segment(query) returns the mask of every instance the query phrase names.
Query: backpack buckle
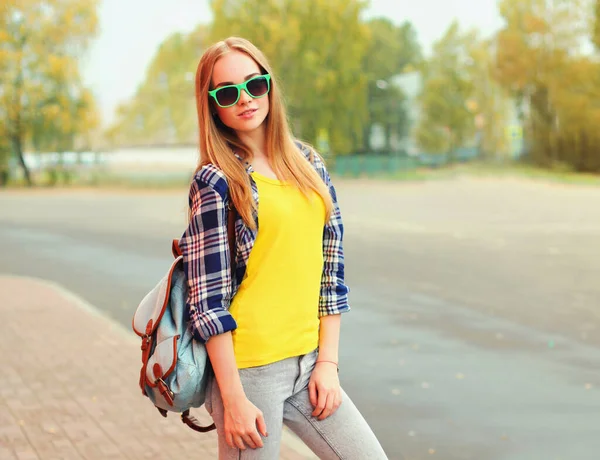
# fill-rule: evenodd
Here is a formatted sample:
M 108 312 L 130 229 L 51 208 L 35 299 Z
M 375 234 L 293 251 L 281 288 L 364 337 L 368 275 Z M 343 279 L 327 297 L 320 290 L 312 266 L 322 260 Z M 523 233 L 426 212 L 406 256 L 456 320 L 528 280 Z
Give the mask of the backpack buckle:
M 173 393 L 167 385 L 162 378 L 159 378 L 155 381 L 155 385 L 158 387 L 161 394 L 167 403 L 171 406 L 173 406 L 174 393 Z

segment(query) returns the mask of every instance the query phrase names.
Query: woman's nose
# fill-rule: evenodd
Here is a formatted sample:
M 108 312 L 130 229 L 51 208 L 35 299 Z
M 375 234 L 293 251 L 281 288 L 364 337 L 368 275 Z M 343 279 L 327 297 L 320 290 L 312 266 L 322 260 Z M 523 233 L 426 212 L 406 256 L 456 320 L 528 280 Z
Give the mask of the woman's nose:
M 248 102 L 252 99 L 250 95 L 248 94 L 246 90 L 242 89 L 240 93 L 240 97 L 238 103 L 240 104 L 244 104 Z

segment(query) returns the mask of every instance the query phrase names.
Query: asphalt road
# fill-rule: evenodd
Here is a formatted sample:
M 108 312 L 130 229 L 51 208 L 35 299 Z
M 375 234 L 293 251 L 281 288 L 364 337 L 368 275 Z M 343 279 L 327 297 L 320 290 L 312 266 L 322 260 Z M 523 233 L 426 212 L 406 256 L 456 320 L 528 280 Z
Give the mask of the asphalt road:
M 343 318 L 341 353 L 341 382 L 374 429 L 391 459 L 556 460 L 597 460 L 600 456 L 600 201 L 600 188 L 552 185 L 514 180 L 455 180 L 416 184 L 338 181 L 338 190 L 347 227 L 346 262 L 353 310 Z M 159 280 L 171 259 L 170 239 L 183 233 L 188 191 L 166 192 L 46 191 L 0 192 L 0 272 L 54 280 L 87 300 L 128 328 L 139 299 Z

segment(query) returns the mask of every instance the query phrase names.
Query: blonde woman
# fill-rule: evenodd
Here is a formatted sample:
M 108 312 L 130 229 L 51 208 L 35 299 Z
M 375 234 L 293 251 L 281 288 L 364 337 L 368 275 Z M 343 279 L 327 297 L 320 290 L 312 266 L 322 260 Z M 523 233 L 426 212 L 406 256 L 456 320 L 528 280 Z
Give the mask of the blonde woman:
M 196 73 L 196 98 L 200 135 L 200 160 L 190 188 L 190 223 L 180 242 L 189 288 L 188 305 L 193 336 L 205 344 L 214 372 L 208 384 L 206 406 L 217 427 L 220 459 L 278 459 L 283 423 L 290 427 L 321 459 L 385 460 L 386 456 L 369 426 L 342 389 L 338 378 L 338 349 L 341 313 L 348 311 L 342 244 L 343 227 L 335 191 L 321 158 L 305 145 L 296 143 L 290 132 L 278 83 L 263 53 L 247 40 L 233 37 L 214 44 L 203 54 Z M 227 224 L 230 213 L 235 213 L 235 254 L 230 254 Z

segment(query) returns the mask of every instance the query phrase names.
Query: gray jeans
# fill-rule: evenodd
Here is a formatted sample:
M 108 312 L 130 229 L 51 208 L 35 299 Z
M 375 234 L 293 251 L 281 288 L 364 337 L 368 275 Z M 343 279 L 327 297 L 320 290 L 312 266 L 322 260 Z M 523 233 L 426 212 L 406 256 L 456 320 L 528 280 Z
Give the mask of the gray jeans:
M 342 403 L 334 414 L 321 421 L 311 415 L 313 408 L 309 400 L 308 383 L 317 358 L 317 351 L 306 355 L 290 358 L 264 366 L 243 369 L 239 371 L 244 390 L 249 400 L 262 411 L 269 436 L 263 439 L 263 447 L 255 450 L 248 448 L 243 451 L 228 446 L 225 441 L 223 404 L 217 382 L 214 376 L 209 380 L 205 404 L 216 425 L 219 439 L 219 460 L 277 460 L 279 456 L 283 422 L 321 459 L 364 460 L 382 460 L 387 458 L 381 446 L 366 421 L 346 394 L 342 390 Z

